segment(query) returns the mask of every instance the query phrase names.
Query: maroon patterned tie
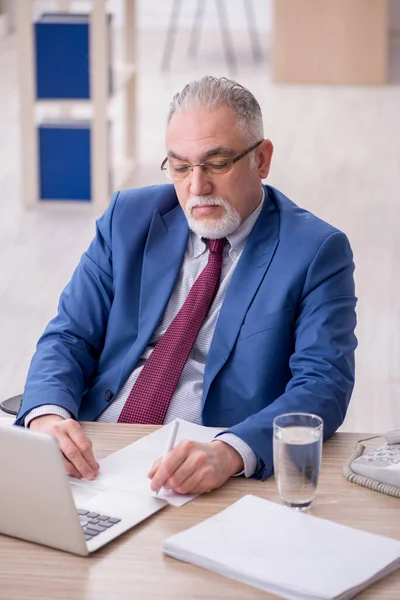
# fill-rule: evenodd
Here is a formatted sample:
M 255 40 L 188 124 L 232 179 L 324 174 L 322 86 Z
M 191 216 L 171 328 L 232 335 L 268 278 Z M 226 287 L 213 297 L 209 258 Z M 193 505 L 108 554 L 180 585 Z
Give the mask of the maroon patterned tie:
M 226 239 L 208 240 L 209 254 L 208 263 L 193 285 L 182 307 L 151 353 L 131 390 L 119 417 L 118 422 L 147 424 L 162 424 L 185 364 L 218 290 L 221 273 L 223 251 Z

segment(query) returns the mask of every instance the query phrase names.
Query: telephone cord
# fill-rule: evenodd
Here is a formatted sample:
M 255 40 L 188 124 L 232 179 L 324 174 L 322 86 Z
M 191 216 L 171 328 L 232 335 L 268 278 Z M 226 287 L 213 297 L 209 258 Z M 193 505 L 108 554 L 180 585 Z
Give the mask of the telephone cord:
M 365 446 L 359 442 L 358 442 L 355 447 L 353 454 L 343 467 L 343 475 L 351 482 L 376 491 L 399 498 L 400 498 L 400 488 L 374 480 L 364 476 L 356 474 L 351 468 L 352 461 L 361 456 L 365 450 Z M 366 438 L 370 440 L 374 438 Z M 366 441 L 365 439 L 360 441 Z

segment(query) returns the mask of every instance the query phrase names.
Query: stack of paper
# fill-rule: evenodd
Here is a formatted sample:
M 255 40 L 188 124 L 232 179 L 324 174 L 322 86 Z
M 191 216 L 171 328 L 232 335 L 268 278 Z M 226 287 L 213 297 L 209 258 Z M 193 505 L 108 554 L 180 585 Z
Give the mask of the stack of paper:
M 289 509 L 255 496 L 247 495 L 220 513 L 187 530 L 173 536 L 164 541 L 163 551 L 170 556 L 200 566 L 291 600 L 344 600 L 352 597 L 369 585 L 400 567 L 400 542 L 395 540 L 364 532 Z

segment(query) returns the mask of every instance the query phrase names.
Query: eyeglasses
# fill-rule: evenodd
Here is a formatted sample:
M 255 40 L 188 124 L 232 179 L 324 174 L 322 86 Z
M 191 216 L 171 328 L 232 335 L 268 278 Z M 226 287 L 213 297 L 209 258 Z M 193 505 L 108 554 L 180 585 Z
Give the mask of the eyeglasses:
M 205 174 L 212 176 L 228 173 L 232 169 L 233 165 L 257 147 L 264 140 L 260 140 L 237 156 L 231 159 L 225 160 L 218 159 L 218 158 L 207 160 L 201 163 L 193 164 L 173 158 L 166 157 L 161 165 L 161 170 L 165 172 L 167 178 L 173 181 L 179 181 L 185 179 L 193 170 L 196 166 L 200 167 Z

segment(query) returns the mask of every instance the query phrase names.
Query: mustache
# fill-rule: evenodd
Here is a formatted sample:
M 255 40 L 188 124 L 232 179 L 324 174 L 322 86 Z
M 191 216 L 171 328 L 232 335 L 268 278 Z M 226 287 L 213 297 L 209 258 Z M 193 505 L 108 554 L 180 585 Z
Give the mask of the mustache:
M 191 212 L 195 206 L 221 206 L 225 207 L 226 201 L 219 197 L 199 196 L 200 197 L 192 196 L 188 201 L 186 207 L 187 211 Z

